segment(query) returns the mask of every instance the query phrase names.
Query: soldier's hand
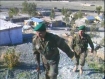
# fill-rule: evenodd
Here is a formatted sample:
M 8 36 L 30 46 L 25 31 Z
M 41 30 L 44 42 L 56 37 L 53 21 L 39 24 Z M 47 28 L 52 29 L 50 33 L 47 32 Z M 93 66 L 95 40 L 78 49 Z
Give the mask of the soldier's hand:
M 73 49 L 72 52 L 75 52 Z
M 95 50 L 91 49 L 91 53 L 95 52 L 93 51 Z
M 38 65 L 36 69 L 38 73 L 39 70 L 40 72 L 40 67 Z
M 75 57 L 74 56 L 70 59 L 73 61 Z

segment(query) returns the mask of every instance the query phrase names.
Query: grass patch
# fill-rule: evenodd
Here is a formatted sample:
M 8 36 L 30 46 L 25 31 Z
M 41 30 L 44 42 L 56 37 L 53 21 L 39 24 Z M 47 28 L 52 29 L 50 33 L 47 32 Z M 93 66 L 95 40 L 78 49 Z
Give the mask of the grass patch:
M 21 72 L 23 73 L 20 73 L 17 75 L 17 79 L 30 79 L 30 73 L 26 72 Z
M 97 72 L 105 73 L 105 68 L 104 70 L 105 65 L 104 67 L 105 63 L 101 58 L 100 58 L 95 55 L 89 55 L 86 59 L 86 61 L 88 65 L 91 69 L 94 69 L 94 71 L 99 71 Z
M 104 64 L 99 64 L 95 62 L 91 62 L 93 63 L 88 63 L 89 67 L 95 70 L 96 71 L 105 72 L 104 68 Z

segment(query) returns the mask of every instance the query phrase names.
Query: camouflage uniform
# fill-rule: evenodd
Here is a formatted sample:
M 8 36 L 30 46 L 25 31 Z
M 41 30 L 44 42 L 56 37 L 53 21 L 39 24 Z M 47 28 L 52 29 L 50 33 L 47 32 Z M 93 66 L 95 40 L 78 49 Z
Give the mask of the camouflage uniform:
M 76 35 L 74 36 L 72 41 L 71 44 L 71 48 L 75 51 L 76 63 L 74 64 L 78 65 L 81 64 L 79 65 L 84 66 L 85 62 L 85 59 L 87 55 L 87 52 L 88 42 L 90 46 L 94 51 L 94 47 L 91 39 L 89 35 L 88 34 L 84 34 L 82 40 L 78 34 L 74 34 Z
M 33 46 L 34 54 L 39 54 L 40 53 L 42 58 L 42 62 L 43 61 L 46 72 L 46 79 L 57 79 L 58 69 L 58 65 L 60 57 L 58 48 L 59 48 L 63 51 L 68 55 L 68 57 L 72 58 L 74 55 L 74 54 L 70 49 L 68 45 L 66 44 L 65 40 L 58 36 L 51 33 L 46 32 L 45 38 L 44 39 L 46 40 L 42 41 L 44 40 L 40 40 L 42 39 L 38 37 L 37 36 L 33 37 Z

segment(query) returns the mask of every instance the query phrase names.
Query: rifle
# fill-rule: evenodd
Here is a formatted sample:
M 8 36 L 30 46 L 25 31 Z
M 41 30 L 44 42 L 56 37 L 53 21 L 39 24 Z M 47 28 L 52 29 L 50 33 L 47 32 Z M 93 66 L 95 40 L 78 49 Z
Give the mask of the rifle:
M 39 79 L 40 71 L 40 54 L 39 52 L 36 56 L 37 61 L 38 61 L 37 74 L 37 79 Z M 46 48 L 48 44 L 48 42 L 47 42 L 45 47 L 42 46 L 43 50 L 43 55 L 46 50 Z M 44 66 L 43 65 L 43 67 L 44 67 Z
M 38 52 L 37 57 L 38 64 L 37 69 L 37 79 L 39 79 L 40 71 L 40 54 Z
M 39 77 L 40 71 L 37 71 L 37 79 L 39 79 Z
M 102 47 L 99 45 L 95 45 L 97 46 L 93 49 L 96 51 L 100 48 Z

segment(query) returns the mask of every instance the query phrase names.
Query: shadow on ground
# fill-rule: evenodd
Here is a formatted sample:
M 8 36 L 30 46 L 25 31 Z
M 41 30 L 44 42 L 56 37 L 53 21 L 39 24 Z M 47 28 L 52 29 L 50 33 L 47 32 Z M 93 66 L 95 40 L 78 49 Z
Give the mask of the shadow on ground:
M 34 34 L 30 33 L 31 34 L 23 34 L 23 43 L 27 43 L 32 42 L 32 37 L 33 39 Z
M 15 69 L 26 70 L 33 70 L 37 69 L 37 65 L 35 64 L 30 64 L 22 62 L 16 67 L 15 68 Z M 40 65 L 40 70 L 44 70 L 44 69 L 43 65 Z
M 98 69 L 84 69 L 84 71 L 91 71 L 87 74 L 85 75 L 91 75 L 97 73 L 105 73 L 103 72 Z

